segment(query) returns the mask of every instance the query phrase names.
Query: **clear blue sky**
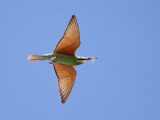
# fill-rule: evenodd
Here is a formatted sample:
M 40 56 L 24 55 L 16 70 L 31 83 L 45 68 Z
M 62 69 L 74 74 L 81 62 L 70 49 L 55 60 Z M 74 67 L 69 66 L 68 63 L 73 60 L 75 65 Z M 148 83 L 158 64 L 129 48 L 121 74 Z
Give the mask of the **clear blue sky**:
M 160 120 L 160 1 L 156 0 L 96 0 L 80 0 L 78 1 L 70 0 L 0 0 L 0 74 L 0 120 Z M 88 62 L 75 68 L 78 72 L 74 86 L 70 95 L 65 104 L 61 104 L 56 77 L 52 65 L 48 64 L 49 61 L 30 62 L 26 61 L 29 54 L 42 54 L 51 53 L 62 35 L 73 13 L 76 15 L 78 22 L 80 31 L 81 45 L 75 54 L 82 56 L 96 56 L 100 58 L 93 63 Z

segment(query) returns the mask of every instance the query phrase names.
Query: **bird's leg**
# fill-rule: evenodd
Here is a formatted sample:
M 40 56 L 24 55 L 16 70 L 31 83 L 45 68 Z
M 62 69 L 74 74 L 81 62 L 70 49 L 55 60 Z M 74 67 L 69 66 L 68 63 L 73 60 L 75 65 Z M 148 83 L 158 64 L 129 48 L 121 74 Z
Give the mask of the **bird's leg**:
M 51 62 L 48 64 L 53 64 L 54 60 L 55 60 L 56 56 L 55 56 L 51 58 Z

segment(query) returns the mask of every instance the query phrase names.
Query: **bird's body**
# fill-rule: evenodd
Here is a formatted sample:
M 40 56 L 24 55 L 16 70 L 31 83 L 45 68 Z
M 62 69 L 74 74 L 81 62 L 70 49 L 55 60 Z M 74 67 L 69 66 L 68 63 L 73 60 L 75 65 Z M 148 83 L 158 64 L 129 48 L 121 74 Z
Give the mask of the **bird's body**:
M 51 62 L 53 58 L 53 62 L 58 63 L 59 63 L 71 66 L 76 66 L 81 64 L 85 62 L 86 62 L 87 59 L 91 59 L 89 58 L 87 58 L 79 56 L 71 56 L 61 53 L 50 53 L 48 54 L 40 55 L 36 55 L 32 54 L 31 57 L 33 56 L 37 56 L 38 58 L 30 60 L 32 59 L 29 60 L 31 61 L 36 61 L 40 59 L 45 60 L 51 60 Z
M 69 56 L 65 54 L 60 53 L 56 53 L 55 55 L 56 57 L 54 61 L 54 62 L 63 64 L 71 66 L 75 66 L 79 64 L 79 62 L 77 60 L 76 56 Z
M 74 68 L 73 66 L 79 65 L 82 64 L 88 60 L 93 59 L 97 59 L 97 57 L 89 57 L 75 56 L 75 52 L 76 50 L 80 45 L 80 38 L 78 24 L 75 15 L 73 15 L 65 31 L 63 36 L 57 45 L 53 53 L 41 55 L 37 55 L 33 54 L 29 55 L 28 60 L 30 61 L 45 60 L 49 60 L 52 62 L 49 64 L 53 64 L 58 80 L 58 84 L 61 97 L 62 101 L 62 103 L 66 103 L 65 102 L 68 97 L 70 93 L 75 80 L 76 74 L 77 73 Z

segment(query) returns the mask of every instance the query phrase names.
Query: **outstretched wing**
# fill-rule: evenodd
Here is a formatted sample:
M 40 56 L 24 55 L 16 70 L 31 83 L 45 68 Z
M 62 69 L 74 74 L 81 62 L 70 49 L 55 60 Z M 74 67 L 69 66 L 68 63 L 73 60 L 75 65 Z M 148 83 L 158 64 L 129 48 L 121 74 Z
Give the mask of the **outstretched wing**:
M 75 15 L 73 15 L 63 35 L 63 36 L 57 45 L 54 51 L 56 53 L 63 53 L 68 55 L 73 56 L 76 50 L 80 45 L 80 37 L 78 25 Z
M 53 63 L 54 68 L 58 79 L 58 84 L 61 98 L 61 102 L 64 103 L 65 103 L 65 102 L 69 95 L 73 86 L 75 80 L 76 74 L 76 73 L 75 69 L 71 66 L 66 65 L 59 63 Z

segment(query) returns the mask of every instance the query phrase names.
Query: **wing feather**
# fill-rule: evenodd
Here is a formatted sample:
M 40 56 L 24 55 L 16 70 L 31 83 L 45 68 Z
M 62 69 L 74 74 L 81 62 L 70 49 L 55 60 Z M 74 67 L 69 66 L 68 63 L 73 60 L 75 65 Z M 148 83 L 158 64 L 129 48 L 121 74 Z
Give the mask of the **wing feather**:
M 62 101 L 60 102 L 64 103 L 65 103 L 65 102 L 69 95 L 71 91 L 75 80 L 76 74 L 76 73 L 75 69 L 71 66 L 66 65 L 59 63 L 53 63 L 54 68 L 58 79 L 58 83 L 61 99 Z
M 73 15 L 63 35 L 63 36 L 57 45 L 54 51 L 56 53 L 62 53 L 72 56 L 74 56 L 74 54 L 76 50 L 80 45 L 80 37 L 78 24 L 76 19 L 75 15 Z

